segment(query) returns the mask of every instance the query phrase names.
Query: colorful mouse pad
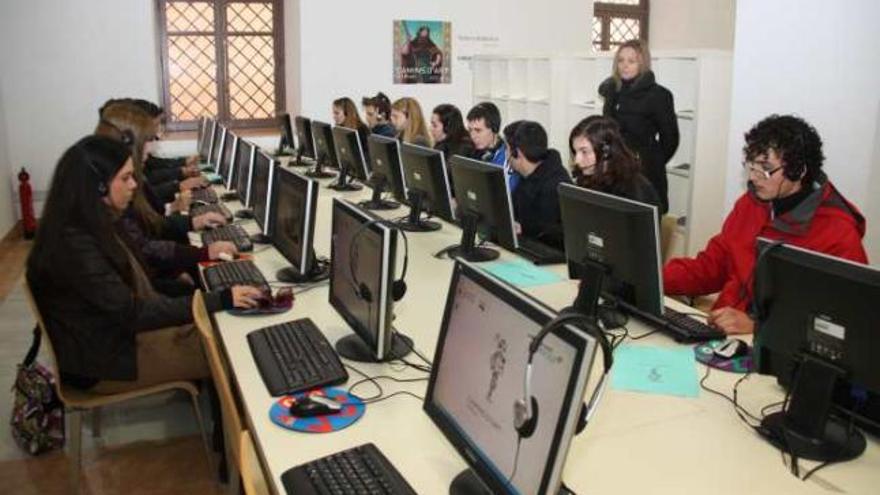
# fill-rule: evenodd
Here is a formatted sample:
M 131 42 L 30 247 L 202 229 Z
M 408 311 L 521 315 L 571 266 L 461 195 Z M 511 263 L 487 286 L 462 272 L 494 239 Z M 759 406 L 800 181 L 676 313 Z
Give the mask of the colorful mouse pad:
M 716 340 L 697 344 L 694 348 L 695 357 L 697 361 L 713 368 L 735 373 L 747 373 L 753 370 L 751 347 L 747 355 L 735 357 L 731 359 L 726 359 L 719 357 L 714 354 L 714 349 L 722 344 L 725 340 Z
M 321 389 L 315 389 L 290 396 L 284 396 L 272 405 L 269 414 L 272 421 L 276 424 L 290 430 L 313 433 L 327 433 L 341 430 L 358 421 L 363 415 L 365 411 L 365 404 L 357 397 L 339 388 L 325 388 Z M 290 405 L 298 399 L 308 395 L 323 395 L 344 405 L 338 413 L 321 416 L 302 418 L 292 416 L 289 412 Z

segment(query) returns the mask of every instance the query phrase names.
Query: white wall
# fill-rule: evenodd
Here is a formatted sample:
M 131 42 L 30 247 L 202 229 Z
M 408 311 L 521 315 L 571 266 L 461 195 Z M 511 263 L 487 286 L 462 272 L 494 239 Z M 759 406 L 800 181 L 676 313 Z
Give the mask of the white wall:
M 12 182 L 6 179 L 6 177 L 13 176 L 9 165 L 8 148 L 6 136 L 3 102 L 0 98 L 0 239 L 11 229 L 15 222 L 16 217 L 14 208 Z M 2 94 L 2 85 L 0 85 L 0 94 Z
M 716 49 L 731 50 L 733 46 L 735 0 L 652 0 L 650 4 L 649 37 L 651 49 Z
M 777 0 L 772 2 L 740 0 L 737 4 L 731 114 L 729 137 L 726 205 L 728 209 L 743 190 L 743 178 L 740 164 L 743 132 L 770 113 L 796 113 L 814 125 L 823 139 L 827 173 L 843 194 L 860 208 L 868 219 L 867 250 L 872 263 L 880 263 L 880 203 L 877 199 L 880 161 L 876 142 L 880 120 L 880 67 L 877 54 L 876 22 L 880 17 L 880 3 L 875 0 L 848 0 L 844 2 L 829 2 L 825 0 Z
M 441 2 L 426 0 L 385 0 L 380 2 L 303 0 L 299 2 L 301 70 L 300 108 L 290 107 L 316 119 L 330 120 L 331 101 L 341 96 L 349 96 L 360 104 L 361 97 L 382 90 L 393 100 L 406 95 L 417 98 L 426 114 L 439 103 L 449 102 L 458 105 L 464 114 L 471 107 L 471 75 L 467 62 L 459 59 L 476 53 L 567 52 L 589 50 L 589 30 L 593 2 L 581 0 L 555 0 L 550 4 L 528 0 L 446 0 Z M 392 85 L 392 21 L 402 19 L 446 20 L 452 23 L 453 45 L 452 83 L 444 85 Z M 497 38 L 497 42 L 472 41 L 467 39 L 476 36 Z
M 6 172 L 25 166 L 31 172 L 36 198 L 40 199 L 46 190 L 56 163 L 62 152 L 79 138 L 91 132 L 97 123 L 97 109 L 108 97 L 131 96 L 159 100 L 159 84 L 155 29 L 154 1 L 86 0 L 4 0 L 0 9 L 0 103 L 2 117 L 0 144 L 6 143 L 6 149 L 0 148 L 0 157 L 4 181 L 0 185 L 4 191 L 15 178 Z M 5 207 L 4 196 L 0 192 L 1 212 Z

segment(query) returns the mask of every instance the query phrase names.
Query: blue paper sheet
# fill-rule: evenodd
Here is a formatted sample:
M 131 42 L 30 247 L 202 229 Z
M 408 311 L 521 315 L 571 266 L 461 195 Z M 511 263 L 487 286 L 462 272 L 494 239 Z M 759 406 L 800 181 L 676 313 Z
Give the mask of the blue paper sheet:
M 623 345 L 614 352 L 612 383 L 613 389 L 687 397 L 698 397 L 698 385 L 697 372 L 693 352 L 690 347 L 678 348 L 661 348 L 637 345 Z
M 528 287 L 555 283 L 562 280 L 559 276 L 552 272 L 538 267 L 529 261 L 523 260 L 515 260 L 511 261 L 499 261 L 488 263 L 484 263 L 481 267 L 495 276 L 509 283 L 518 287 Z

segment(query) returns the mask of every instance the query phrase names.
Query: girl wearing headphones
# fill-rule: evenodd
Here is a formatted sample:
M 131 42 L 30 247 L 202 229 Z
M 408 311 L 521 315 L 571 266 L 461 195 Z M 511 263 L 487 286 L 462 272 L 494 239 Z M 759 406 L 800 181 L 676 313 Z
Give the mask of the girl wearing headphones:
M 59 363 L 62 381 L 101 393 L 115 393 L 174 380 L 190 380 L 209 376 L 197 333 L 192 326 L 191 296 L 168 298 L 157 293 L 147 277 L 138 253 L 116 226 L 116 221 L 129 206 L 137 188 L 133 162 L 127 146 L 109 138 L 89 135 L 65 152 L 56 167 L 35 241 L 27 261 L 27 279 L 44 320 Z M 261 292 L 250 287 L 235 287 L 226 291 L 205 295 L 209 310 L 254 307 Z
M 397 100 L 392 104 L 391 117 L 392 124 L 398 133 L 397 136 L 401 142 L 428 147 L 432 146 L 431 136 L 428 133 L 427 128 L 420 105 L 414 98 L 405 97 Z
M 653 186 L 640 172 L 639 161 L 625 145 L 617 124 L 611 119 L 595 115 L 584 119 L 572 129 L 569 139 L 570 150 L 572 159 L 572 175 L 577 185 L 648 204 L 661 208 L 661 201 Z
M 364 157 L 369 168 L 368 138 L 371 132 L 370 129 L 361 119 L 354 103 L 349 97 L 342 97 L 333 101 L 332 108 L 332 114 L 335 125 L 345 127 L 357 131 Z

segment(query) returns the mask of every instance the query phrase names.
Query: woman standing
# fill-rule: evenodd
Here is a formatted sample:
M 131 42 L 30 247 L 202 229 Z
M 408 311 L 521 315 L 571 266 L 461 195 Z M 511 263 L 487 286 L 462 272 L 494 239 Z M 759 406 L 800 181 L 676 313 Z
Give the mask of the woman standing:
M 603 115 L 613 119 L 619 124 L 621 133 L 630 149 L 636 153 L 642 165 L 642 172 L 654 187 L 660 199 L 662 215 L 668 211 L 668 189 L 666 171 L 666 163 L 672 158 L 679 144 L 679 133 L 672 95 L 668 89 L 656 83 L 650 64 L 650 53 L 646 44 L 638 40 L 630 40 L 620 45 L 616 53 L 612 75 L 599 86 L 599 93 L 605 99 Z

